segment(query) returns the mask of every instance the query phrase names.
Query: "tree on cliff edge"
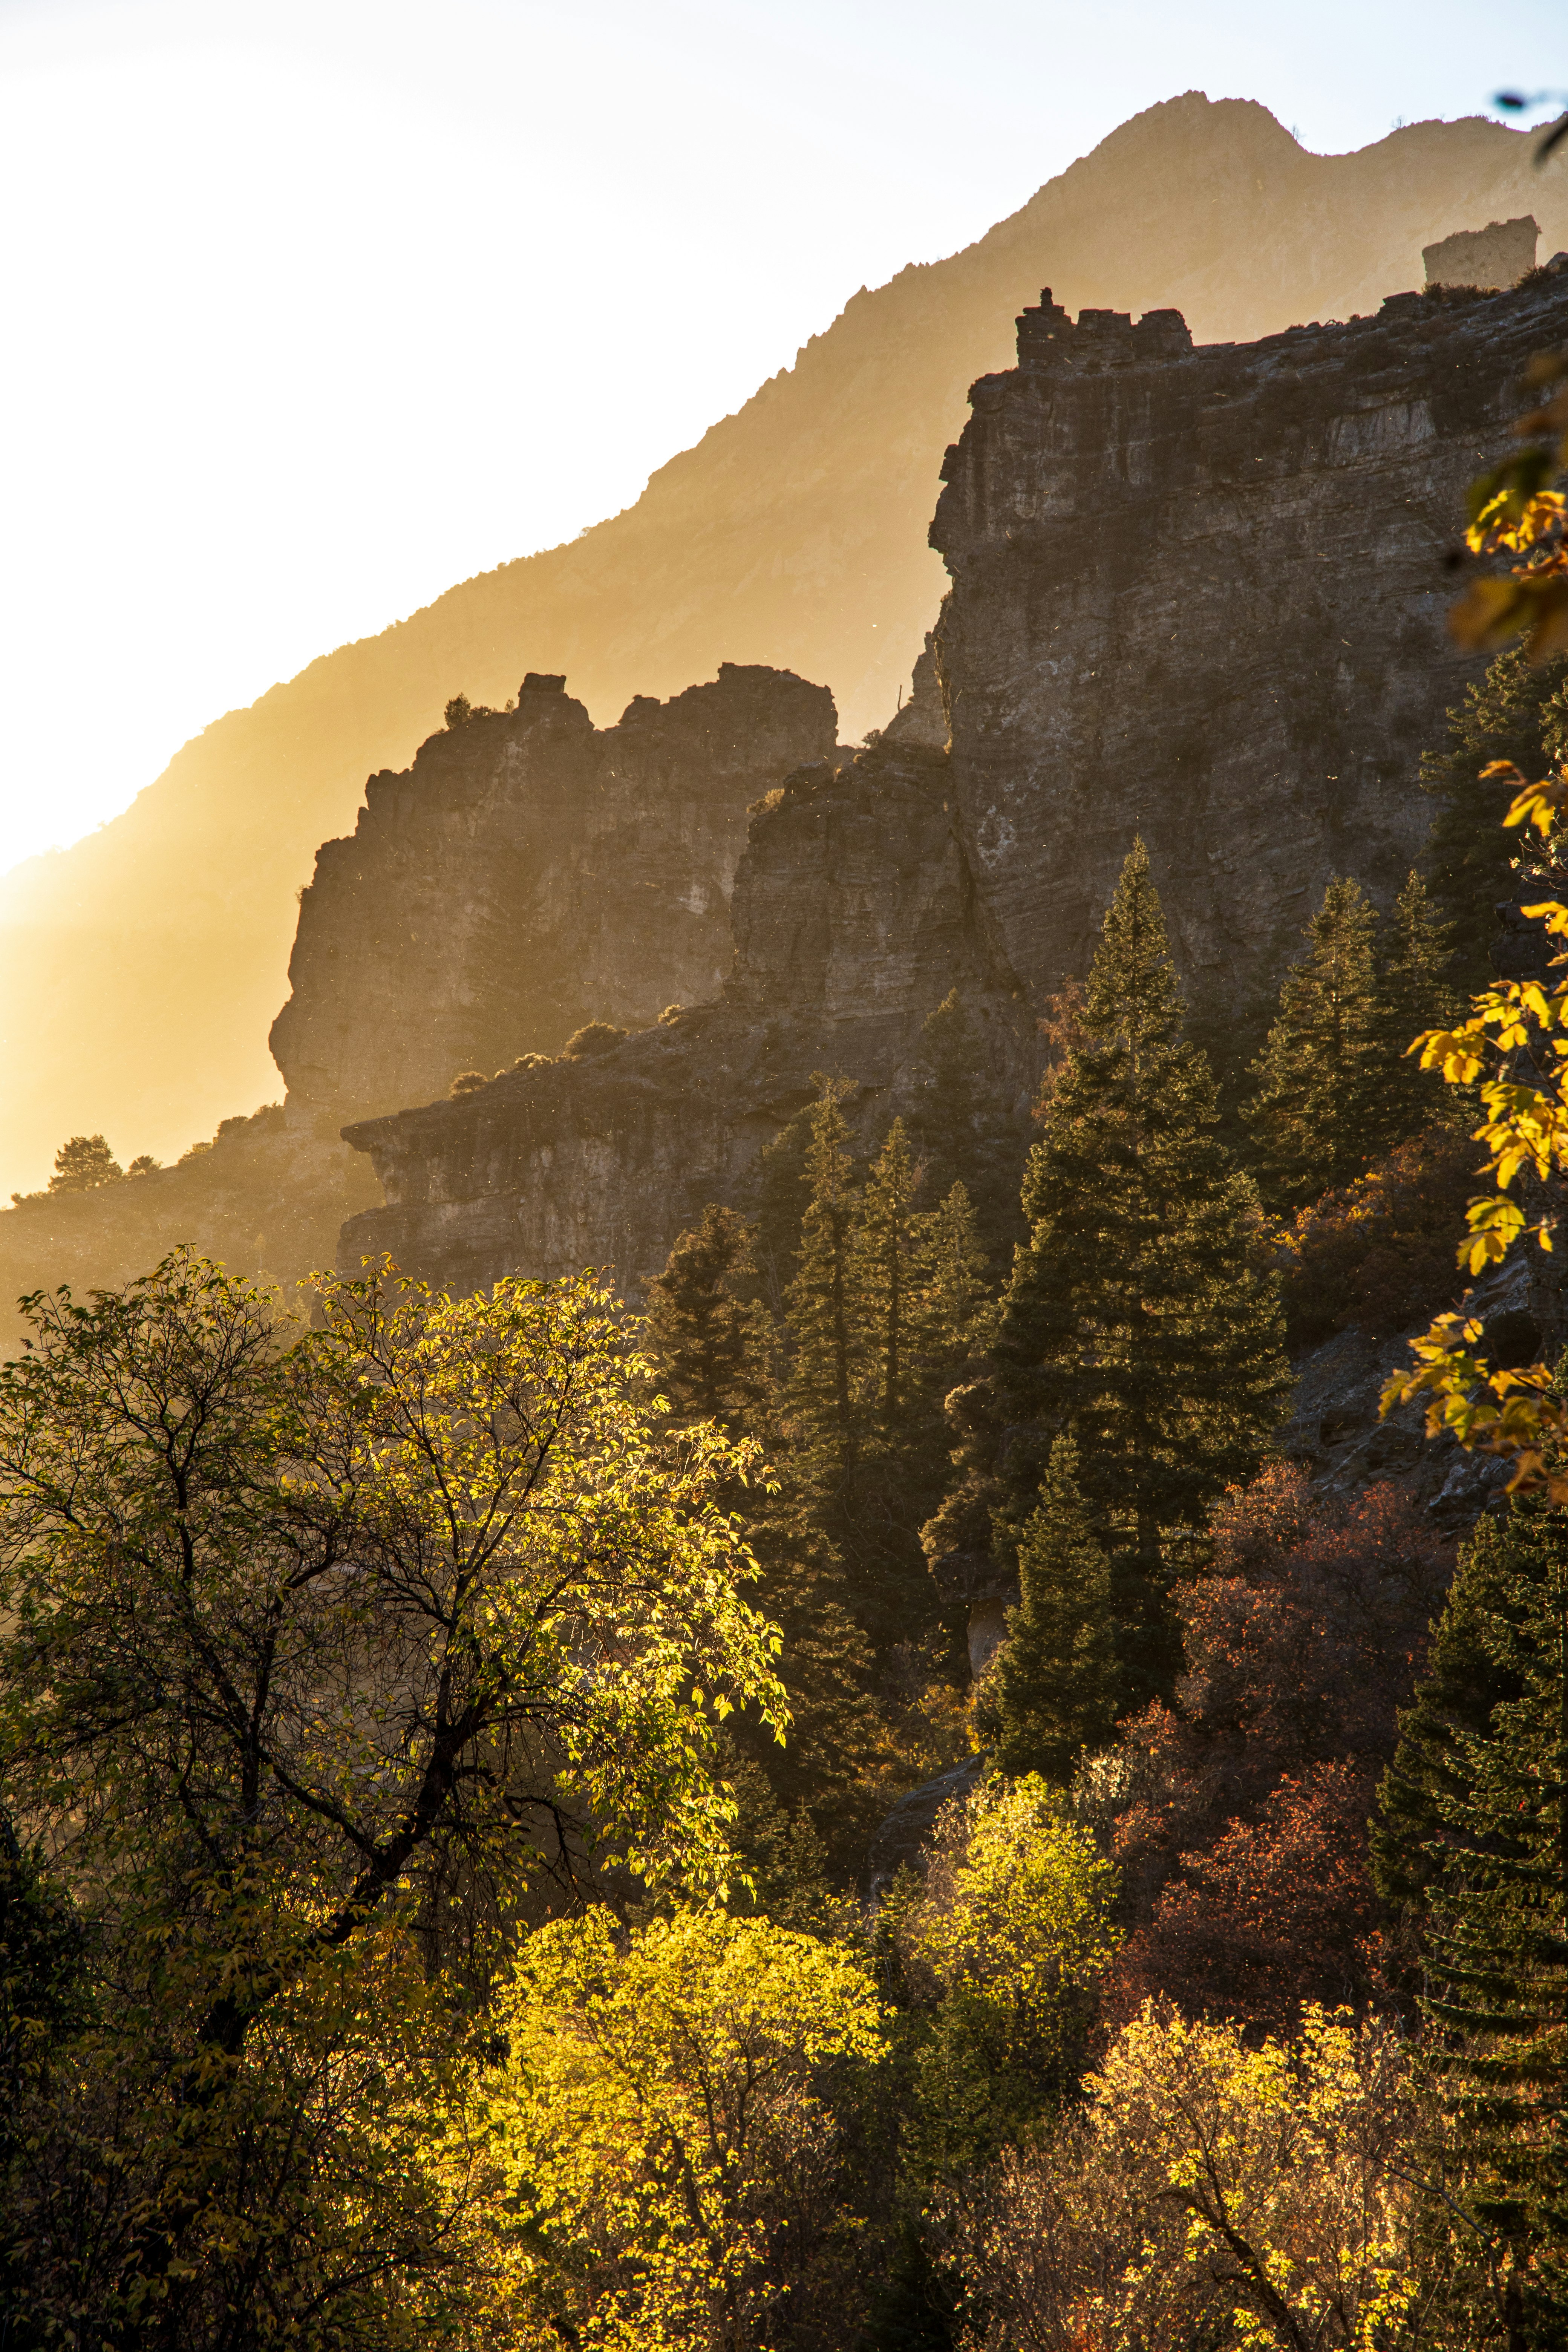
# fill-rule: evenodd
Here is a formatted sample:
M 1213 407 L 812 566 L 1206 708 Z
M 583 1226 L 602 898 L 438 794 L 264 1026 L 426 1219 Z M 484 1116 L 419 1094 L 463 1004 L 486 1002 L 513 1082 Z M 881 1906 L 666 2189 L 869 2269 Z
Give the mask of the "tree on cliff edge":
M 1184 1009 L 1144 845 L 1138 841 L 1125 862 L 1095 956 L 1084 1015 L 1087 1043 L 1070 1053 L 1028 1165 L 1023 1196 L 1031 1235 L 1016 1257 L 994 1350 L 1000 1416 L 1010 1424 L 995 1539 L 1013 1551 L 1031 1514 L 1054 1438 L 1071 1435 L 1095 1530 L 1110 1552 L 1120 1681 L 1117 1713 L 1170 1688 L 1181 1651 L 1167 1601 L 1174 1538 L 1199 1528 L 1219 1495 L 1255 1472 L 1289 1388 L 1276 1277 L 1257 1260 L 1257 1193 L 1217 1139 L 1215 1087 L 1205 1057 L 1184 1034 Z

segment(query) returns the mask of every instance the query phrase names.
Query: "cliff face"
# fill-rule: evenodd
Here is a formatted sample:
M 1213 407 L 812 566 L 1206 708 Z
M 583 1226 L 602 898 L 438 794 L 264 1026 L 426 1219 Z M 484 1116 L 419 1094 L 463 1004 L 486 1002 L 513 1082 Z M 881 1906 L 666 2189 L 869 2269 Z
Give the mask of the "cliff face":
M 346 1139 L 371 1155 L 389 1202 L 344 1226 L 342 1261 L 385 1249 L 408 1270 L 462 1284 L 612 1261 L 626 1280 L 647 1274 L 709 1198 L 747 1203 L 760 1147 L 807 1097 L 814 1067 L 852 1077 L 865 1132 L 918 1099 L 920 1021 L 956 984 L 977 1013 L 992 1101 L 1018 1112 L 1033 1070 L 1033 1018 L 1063 974 L 1083 971 L 1128 842 L 1141 827 L 1194 997 L 1234 1020 L 1275 985 L 1329 872 L 1353 872 L 1386 900 L 1403 879 L 1428 821 L 1415 770 L 1464 677 L 1442 625 L 1463 484 L 1502 441 L 1521 362 L 1531 351 L 1568 340 L 1568 266 L 1510 294 L 1400 298 L 1347 328 L 1302 328 L 1250 346 L 1193 350 L 1180 316 L 1068 318 L 1049 302 L 1019 320 L 1019 369 L 979 383 L 932 530 L 954 578 L 931 661 L 921 660 L 914 699 L 877 747 L 843 770 L 805 770 L 754 815 L 733 894 L 736 964 L 721 997 L 596 1060 L 507 1076 L 475 1096 L 349 1129 Z
M 1248 346 L 1190 350 L 1180 318 L 1085 312 L 1076 325 L 1047 296 L 1019 320 L 1019 367 L 974 385 L 971 423 L 948 457 L 932 535 L 954 583 L 938 635 L 952 731 L 952 784 L 966 856 L 1004 955 L 1036 994 L 1087 964 L 1101 912 L 1134 833 L 1145 835 L 1190 990 L 1198 1006 L 1234 1017 L 1270 994 L 1330 875 L 1353 873 L 1386 905 L 1421 849 L 1431 810 L 1414 785 L 1420 751 L 1443 740 L 1444 713 L 1474 667 L 1453 653 L 1443 622 L 1455 585 L 1441 559 L 1456 542 L 1466 481 L 1503 449 L 1523 361 L 1568 334 L 1568 267 L 1513 293 L 1396 297 L 1347 327 L 1301 327 Z
M 730 964 L 730 896 L 752 801 L 836 747 L 836 715 L 829 692 L 787 674 L 723 664 L 716 680 L 662 703 L 638 696 L 616 728 L 598 730 L 559 677 L 529 677 L 510 709 L 429 738 L 406 773 L 373 776 L 353 836 L 324 845 L 303 899 L 289 974 L 292 992 L 270 1033 L 293 1104 L 334 1105 L 342 1118 L 444 1093 L 457 1072 L 558 1048 L 591 1019 L 642 1029 L 668 1003 L 713 998 Z
M 169 1158 L 227 1113 L 276 1092 L 266 1030 L 283 996 L 297 895 L 321 841 L 352 827 L 366 773 L 405 766 L 455 691 L 500 703 L 527 666 L 567 674 L 596 719 L 612 719 L 636 689 L 668 697 L 727 659 L 779 664 L 831 684 L 852 740 L 886 716 L 936 607 L 943 575 L 925 541 L 942 450 L 962 424 L 965 386 L 1010 361 L 1014 314 L 1047 277 L 1069 305 L 1181 306 L 1198 337 L 1258 337 L 1299 320 L 1371 310 L 1387 291 L 1419 284 L 1426 242 L 1531 211 L 1542 223 L 1544 253 L 1568 244 L 1568 167 L 1532 172 L 1531 138 L 1482 121 L 1414 125 L 1354 155 L 1310 156 L 1259 106 L 1191 93 L 1140 114 L 967 250 L 862 293 L 742 408 L 657 474 L 635 506 L 571 542 L 469 581 L 380 635 L 337 650 L 188 744 L 124 815 L 67 852 L 30 861 L 0 884 L 0 1091 L 5 1105 L 0 1191 L 44 1181 L 53 1150 L 70 1131 L 105 1129 L 122 1158 L 148 1150 Z
M 946 755 L 931 744 L 929 706 L 919 709 L 873 749 L 837 771 L 829 761 L 796 772 L 754 814 L 734 889 L 735 969 L 717 1002 L 683 1011 L 602 1055 L 510 1072 L 473 1094 L 346 1129 L 347 1141 L 370 1155 L 388 1203 L 344 1224 L 338 1260 L 347 1271 L 382 1252 L 426 1278 L 468 1288 L 515 1269 L 543 1276 L 608 1264 L 629 1288 L 660 1267 L 673 1241 L 710 1200 L 750 1202 L 762 1148 L 814 1094 L 813 1071 L 842 1072 L 858 1082 L 847 1109 L 867 1137 L 910 1105 L 921 1081 L 916 1047 L 922 1019 L 956 986 L 971 1015 L 982 1076 L 995 1097 L 1015 1104 L 1034 1069 L 1033 1041 L 1014 976 L 995 961 L 976 908 L 948 802 Z

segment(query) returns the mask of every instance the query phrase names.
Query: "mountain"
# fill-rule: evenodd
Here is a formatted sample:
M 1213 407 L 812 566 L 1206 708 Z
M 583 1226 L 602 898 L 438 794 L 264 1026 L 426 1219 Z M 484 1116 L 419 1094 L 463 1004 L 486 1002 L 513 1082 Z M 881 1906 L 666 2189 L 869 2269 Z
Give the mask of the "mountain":
M 1374 310 L 1384 295 L 1419 283 L 1421 246 L 1454 231 L 1533 211 L 1548 254 L 1568 240 L 1568 161 L 1534 173 L 1528 137 L 1480 121 L 1417 124 L 1348 156 L 1310 156 L 1258 105 L 1189 93 L 1135 117 L 968 249 L 861 294 L 744 406 L 655 475 L 637 504 L 570 543 L 468 581 L 382 635 L 339 649 L 189 743 L 123 815 L 69 850 L 26 862 L 0 882 L 0 1064 L 6 1108 L 0 1186 L 40 1183 L 57 1143 L 72 1130 L 105 1130 L 120 1153 L 169 1153 L 279 1087 L 265 1040 L 284 995 L 297 898 L 322 839 L 351 831 L 367 772 L 405 767 L 453 692 L 502 704 L 528 669 L 560 673 L 602 724 L 638 693 L 666 697 L 714 675 L 721 661 L 783 667 L 831 687 L 851 738 L 888 717 L 936 609 L 943 572 L 925 541 L 943 447 L 962 430 L 969 382 L 1011 362 L 1016 313 L 1047 282 L 1070 309 L 1180 307 L 1199 341 L 1250 340 L 1299 322 Z

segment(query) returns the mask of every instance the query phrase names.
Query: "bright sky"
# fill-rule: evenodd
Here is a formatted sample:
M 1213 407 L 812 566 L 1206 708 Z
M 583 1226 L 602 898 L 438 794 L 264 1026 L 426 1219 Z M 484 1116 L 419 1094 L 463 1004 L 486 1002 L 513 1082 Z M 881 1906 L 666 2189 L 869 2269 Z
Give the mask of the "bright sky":
M 1313 150 L 1357 148 L 1405 121 L 1484 111 L 1497 89 L 1568 83 L 1562 0 L 1315 0 L 1311 9 L 1259 9 L 1256 0 L 0 0 L 0 868 L 115 814 L 191 734 L 342 641 L 379 630 L 468 575 L 563 539 L 635 499 L 651 470 L 735 408 L 864 284 L 966 245 L 1133 112 L 1189 88 L 1261 100 Z

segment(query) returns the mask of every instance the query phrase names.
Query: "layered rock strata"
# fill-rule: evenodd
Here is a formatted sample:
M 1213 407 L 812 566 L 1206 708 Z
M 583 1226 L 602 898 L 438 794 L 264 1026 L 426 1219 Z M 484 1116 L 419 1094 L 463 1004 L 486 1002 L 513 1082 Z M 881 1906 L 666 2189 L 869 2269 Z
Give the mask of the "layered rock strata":
M 1331 875 L 1352 873 L 1386 906 L 1422 847 L 1431 811 L 1414 781 L 1468 675 L 1444 628 L 1466 483 L 1505 448 L 1525 359 L 1568 336 L 1568 262 L 1558 261 L 1514 292 L 1394 296 L 1374 318 L 1295 329 L 1250 345 L 1190 349 L 1177 315 L 1085 311 L 1075 323 L 1046 296 L 1019 320 L 1019 367 L 974 384 L 971 423 L 947 456 L 932 534 L 953 581 L 938 638 L 952 727 L 952 785 L 963 848 L 1001 952 L 1035 997 L 1087 963 L 1100 915 L 1134 834 L 1144 835 L 1188 986 L 1197 1004 L 1233 1020 L 1268 999 Z
M 668 1004 L 714 997 L 730 964 L 730 896 L 752 803 L 796 768 L 834 751 L 837 722 L 830 692 L 785 672 L 723 664 L 716 679 L 663 702 L 636 697 L 617 726 L 599 730 L 560 677 L 529 674 L 510 710 L 478 715 L 426 740 L 408 772 L 372 776 L 353 835 L 324 844 L 301 903 L 287 1003 L 271 1029 L 271 1045 L 295 1105 L 336 1106 L 341 1119 L 445 1092 L 455 1075 L 534 1052 L 553 1053 L 587 1021 L 645 1028 Z

